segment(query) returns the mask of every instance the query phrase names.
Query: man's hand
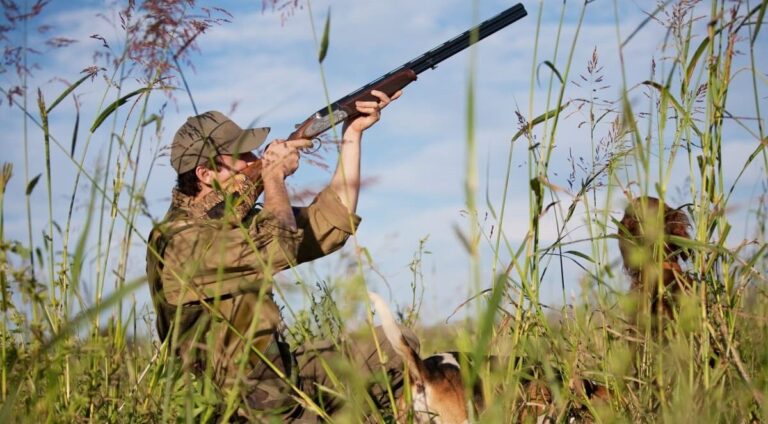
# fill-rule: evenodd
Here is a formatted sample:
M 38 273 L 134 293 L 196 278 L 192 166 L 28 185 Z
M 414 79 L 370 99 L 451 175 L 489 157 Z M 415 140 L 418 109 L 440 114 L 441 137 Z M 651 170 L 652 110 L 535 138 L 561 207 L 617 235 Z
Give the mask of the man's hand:
M 361 133 L 376 123 L 380 118 L 382 109 L 390 103 L 400 97 L 402 90 L 398 91 L 391 97 L 380 91 L 372 89 L 371 94 L 379 99 L 378 101 L 359 101 L 354 104 L 361 115 L 346 122 L 346 129 Z
M 305 139 L 298 139 L 296 140 L 276 140 L 269 144 L 266 149 L 262 158 L 262 177 L 264 180 L 268 176 L 278 176 L 284 178 L 291 175 L 298 169 L 299 163 L 299 150 L 312 147 L 312 141 Z
M 297 227 L 290 203 L 284 180 L 287 176 L 292 175 L 299 167 L 299 149 L 311 147 L 312 141 L 305 139 L 296 140 L 276 140 L 268 145 L 262 158 L 262 180 L 264 184 L 264 209 L 272 213 L 283 228 L 295 230 Z

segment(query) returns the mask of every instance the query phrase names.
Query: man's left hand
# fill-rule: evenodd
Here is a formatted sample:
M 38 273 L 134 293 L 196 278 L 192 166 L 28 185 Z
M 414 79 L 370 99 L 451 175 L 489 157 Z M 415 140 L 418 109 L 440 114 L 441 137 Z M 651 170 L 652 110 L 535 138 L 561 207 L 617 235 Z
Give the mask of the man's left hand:
M 381 115 L 381 110 L 393 101 L 400 97 L 402 90 L 398 91 L 391 97 L 380 91 L 372 89 L 371 94 L 379 99 L 376 101 L 357 101 L 355 104 L 356 108 L 361 115 L 353 119 L 347 121 L 346 125 L 346 129 L 356 131 L 361 133 L 369 128 L 379 120 Z

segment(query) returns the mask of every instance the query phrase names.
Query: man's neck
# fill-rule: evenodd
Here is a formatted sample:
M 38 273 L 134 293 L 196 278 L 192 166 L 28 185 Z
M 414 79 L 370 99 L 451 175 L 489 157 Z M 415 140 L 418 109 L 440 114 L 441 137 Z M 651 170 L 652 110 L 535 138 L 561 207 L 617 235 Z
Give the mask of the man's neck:
M 199 192 L 194 196 L 193 201 L 195 202 L 199 202 L 201 201 L 208 195 L 213 191 L 209 186 L 201 184 L 201 188 Z

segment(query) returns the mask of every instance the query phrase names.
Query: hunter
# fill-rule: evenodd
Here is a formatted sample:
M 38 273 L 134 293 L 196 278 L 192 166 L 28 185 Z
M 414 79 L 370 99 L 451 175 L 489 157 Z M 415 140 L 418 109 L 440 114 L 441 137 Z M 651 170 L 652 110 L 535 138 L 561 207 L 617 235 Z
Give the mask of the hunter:
M 387 386 L 396 389 L 401 386 L 402 363 L 378 328 L 366 344 L 343 340 L 290 348 L 283 338 L 284 323 L 271 291 L 275 273 L 327 255 L 341 248 L 361 221 L 356 212 L 360 183 L 361 142 L 363 133 L 380 120 L 381 110 L 402 93 L 390 97 L 379 91 L 371 92 L 379 100 L 356 103 L 360 115 L 343 123 L 338 165 L 329 183 L 307 207 L 291 207 L 285 179 L 298 169 L 301 150 L 311 146 L 311 140 L 276 140 L 267 145 L 260 158 L 253 152 L 265 142 L 269 128 L 243 129 L 220 112 L 213 111 L 189 118 L 176 133 L 171 146 L 171 163 L 178 175 L 169 210 L 162 221 L 153 228 L 148 242 L 147 270 L 159 337 L 168 343 L 185 368 L 211 379 L 222 391 L 222 399 L 237 393 L 241 415 L 249 418 L 279 413 L 284 422 L 315 422 L 318 418 L 316 405 L 327 412 L 339 407 L 338 401 L 326 393 L 336 391 L 327 372 L 340 354 L 356 368 L 356 373 L 371 383 L 365 387 L 377 406 L 383 409 L 392 395 Z M 240 172 L 260 159 L 264 206 L 256 208 L 256 183 Z M 226 207 L 221 215 L 210 212 L 224 203 Z M 418 352 L 418 340 L 410 334 L 408 338 Z

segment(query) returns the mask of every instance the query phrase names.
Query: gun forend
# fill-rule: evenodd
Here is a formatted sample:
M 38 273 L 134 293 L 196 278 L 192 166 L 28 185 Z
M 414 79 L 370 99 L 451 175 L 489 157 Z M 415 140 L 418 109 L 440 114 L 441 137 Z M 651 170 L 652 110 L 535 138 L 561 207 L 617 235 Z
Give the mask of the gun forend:
M 378 98 L 369 93 L 374 90 L 380 91 L 391 96 L 418 78 L 416 74 L 412 69 L 405 69 L 395 74 L 365 86 L 363 91 L 359 91 L 353 95 L 347 96 L 327 107 L 319 110 L 303 122 L 297 126 L 296 130 L 288 136 L 288 140 L 299 139 L 313 139 L 329 129 L 333 125 L 342 123 L 349 118 L 353 118 L 360 115 L 355 106 L 356 101 L 378 101 Z

